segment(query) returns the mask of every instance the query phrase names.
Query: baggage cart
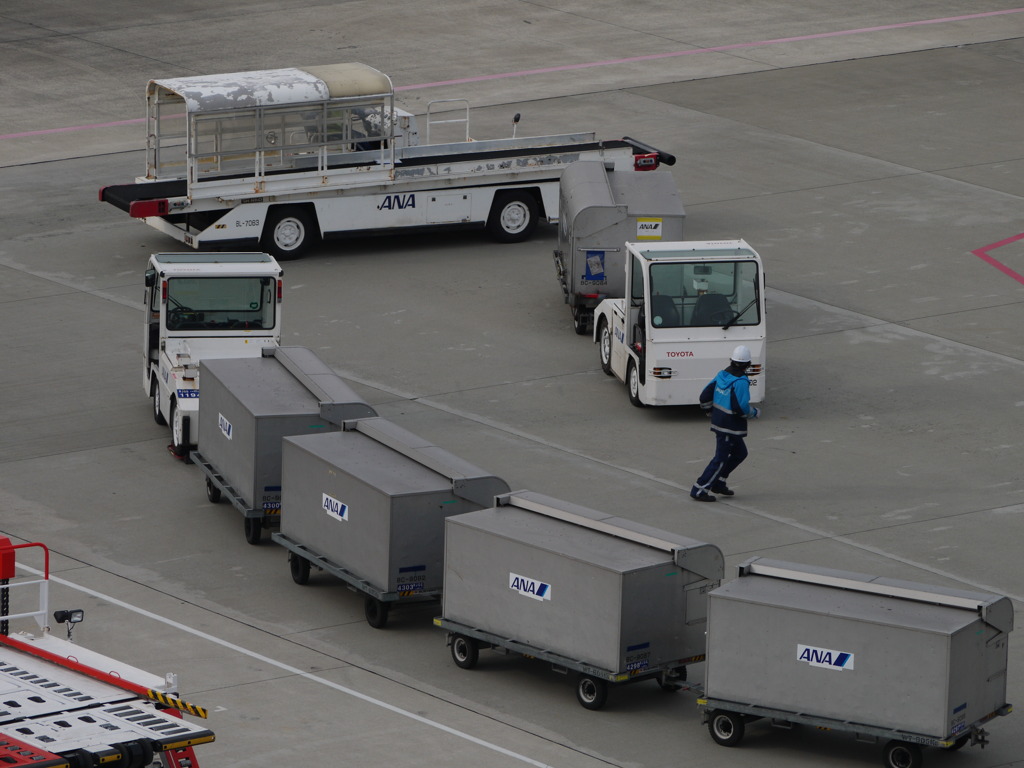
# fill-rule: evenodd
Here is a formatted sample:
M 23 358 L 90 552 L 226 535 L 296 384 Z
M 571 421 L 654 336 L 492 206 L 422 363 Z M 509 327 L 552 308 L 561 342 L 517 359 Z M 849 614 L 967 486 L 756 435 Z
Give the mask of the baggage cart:
M 215 504 L 225 497 L 243 516 L 245 538 L 251 544 L 260 544 L 263 529 L 279 520 L 281 509 L 281 441 L 284 436 L 340 430 L 343 421 L 377 415 L 352 389 L 308 348 L 296 347 L 265 348 L 262 357 L 203 360 L 200 369 L 204 401 L 199 416 L 199 447 L 190 456 L 205 476 L 208 499 Z
M 758 558 L 740 565 L 740 577 L 709 594 L 708 608 L 708 654 L 704 696 L 697 701 L 712 738 L 722 746 L 736 746 L 743 739 L 746 724 L 762 718 L 781 728 L 799 724 L 854 734 L 860 741 L 884 742 L 884 764 L 890 768 L 920 768 L 923 745 L 955 751 L 969 743 L 984 746 L 988 741 L 984 724 L 1013 710 L 1006 702 L 1007 643 L 1014 619 L 1010 599 L 987 593 L 964 591 Z
M 718 547 L 528 491 L 520 491 L 498 497 L 495 507 L 446 519 L 445 574 L 442 614 L 433 623 L 445 631 L 455 665 L 468 670 L 477 664 L 482 647 L 517 653 L 548 662 L 556 672 L 577 672 L 576 693 L 580 705 L 595 710 L 605 705 L 609 685 L 654 678 L 665 689 L 677 689 L 686 678 L 686 666 L 704 660 L 707 593 L 720 583 L 724 561 Z
M 678 241 L 683 239 L 684 209 L 673 178 L 669 172 L 629 172 L 618 170 L 599 160 L 580 160 L 569 165 L 562 174 L 559 186 L 560 213 L 557 248 L 554 252 L 556 272 L 565 300 L 571 310 L 576 334 L 586 334 L 592 323 L 594 309 L 604 298 L 621 298 L 625 296 L 626 242 Z
M 283 506 L 288 512 L 281 517 L 281 530 L 271 537 L 288 550 L 292 579 L 299 584 L 308 583 L 311 566 L 321 569 L 344 581 L 352 590 L 365 596 L 365 619 L 375 628 L 385 627 L 391 607 L 400 602 L 436 600 L 443 586 L 444 521 L 447 517 L 491 506 L 496 496 L 510 490 L 506 482 L 384 419 L 377 417 L 344 422 L 342 431 L 284 438 L 282 462 Z

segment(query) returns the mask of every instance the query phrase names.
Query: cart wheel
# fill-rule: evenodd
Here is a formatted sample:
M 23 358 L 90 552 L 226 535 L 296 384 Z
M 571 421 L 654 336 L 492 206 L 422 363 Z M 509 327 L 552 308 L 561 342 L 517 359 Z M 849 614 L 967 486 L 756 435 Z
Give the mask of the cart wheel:
M 289 561 L 291 577 L 296 584 L 303 585 L 308 583 L 310 575 L 310 561 L 293 552 L 289 552 Z
M 370 626 L 378 629 L 384 628 L 388 622 L 389 614 L 389 608 L 388 604 L 373 597 L 367 597 L 364 604 L 364 614 L 367 621 Z
M 579 703 L 585 708 L 591 710 L 598 710 L 602 708 L 607 700 L 608 687 L 606 681 L 582 673 L 578 678 L 576 692 Z
M 641 408 L 646 406 L 640 398 L 640 376 L 636 361 L 631 358 L 627 365 L 627 387 L 630 403 L 635 406 Z
M 741 714 L 726 711 L 712 711 L 708 721 L 709 732 L 714 741 L 720 745 L 730 747 L 738 745 L 744 735 L 745 723 Z
M 888 768 L 920 768 L 923 764 L 921 749 L 918 745 L 907 742 L 894 740 L 887 743 L 884 750 L 884 765 Z
M 574 307 L 572 313 L 575 333 L 578 335 L 586 335 L 588 330 L 591 315 L 587 310 L 582 307 Z
M 160 409 L 159 390 L 156 378 L 154 376 L 151 381 L 150 392 L 153 404 L 153 413 L 155 424 L 162 426 L 166 426 L 167 422 Z
M 215 504 L 220 502 L 222 497 L 221 490 L 213 483 L 211 479 L 207 478 L 206 481 L 207 496 L 210 502 Z
M 522 242 L 530 237 L 538 223 L 539 211 L 538 203 L 530 192 L 523 190 L 509 190 L 495 195 L 486 225 L 487 229 L 495 241 L 503 243 L 511 243 Z
M 597 336 L 599 345 L 601 368 L 604 373 L 609 376 L 613 375 L 611 364 L 612 335 L 606 319 L 602 316 Z
M 451 638 L 450 647 L 451 654 L 454 661 L 457 666 L 463 669 L 471 669 L 475 667 L 478 661 L 479 655 L 479 646 L 476 640 L 460 634 L 453 634 Z
M 262 518 L 256 517 L 244 517 L 244 530 L 246 541 L 252 545 L 260 545 L 262 537 L 263 522 Z

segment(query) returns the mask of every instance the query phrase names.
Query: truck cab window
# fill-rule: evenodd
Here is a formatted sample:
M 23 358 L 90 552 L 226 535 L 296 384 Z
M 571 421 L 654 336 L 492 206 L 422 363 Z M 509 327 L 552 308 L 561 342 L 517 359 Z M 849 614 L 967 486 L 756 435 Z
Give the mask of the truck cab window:
M 237 329 L 242 331 L 268 329 L 274 326 L 276 305 L 273 279 L 266 277 L 251 277 L 197 278 L 180 277 L 168 280 L 167 301 L 167 330 L 214 330 Z

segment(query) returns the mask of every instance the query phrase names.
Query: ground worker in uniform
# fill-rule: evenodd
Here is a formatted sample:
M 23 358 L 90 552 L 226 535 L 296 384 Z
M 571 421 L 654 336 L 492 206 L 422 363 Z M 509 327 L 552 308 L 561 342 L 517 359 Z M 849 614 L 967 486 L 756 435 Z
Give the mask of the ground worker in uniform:
M 712 502 L 717 501 L 715 494 L 731 496 L 735 493 L 727 486 L 726 480 L 748 454 L 744 439 L 747 434 L 747 420 L 757 418 L 760 414 L 759 410 L 749 404 L 749 382 L 746 372 L 752 362 L 749 347 L 740 344 L 732 353 L 729 366 L 720 372 L 705 388 L 699 398 L 702 409 L 711 410 L 711 430 L 716 434 L 716 453 L 691 490 L 690 496 L 697 501 Z

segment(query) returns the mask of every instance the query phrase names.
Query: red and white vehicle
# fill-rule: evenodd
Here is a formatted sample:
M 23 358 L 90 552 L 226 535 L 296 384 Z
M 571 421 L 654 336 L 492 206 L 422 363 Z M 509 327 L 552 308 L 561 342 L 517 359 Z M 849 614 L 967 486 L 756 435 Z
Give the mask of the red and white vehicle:
M 0 762 L 7 765 L 41 768 L 93 768 L 104 764 L 121 768 L 146 768 L 157 758 L 164 768 L 200 768 L 193 747 L 214 741 L 214 732 L 183 718 L 183 713 L 205 718 L 208 711 L 179 698 L 176 674 L 159 677 L 70 642 L 71 627 L 83 619 L 82 610 L 61 610 L 53 612 L 53 621 L 68 624 L 68 641 L 51 635 L 48 593 L 49 577 L 49 551 L 40 543 L 15 544 L 0 536 L 0 578 L 5 596 L 0 613 L 0 689 L 4 693 L 0 726 Z M 22 566 L 29 574 L 18 576 L 16 561 L 26 549 L 36 550 L 37 567 Z M 11 627 L 20 622 L 40 631 L 36 634 L 23 631 L 10 634 Z M 32 608 L 12 611 L 13 607 L 28 603 Z

